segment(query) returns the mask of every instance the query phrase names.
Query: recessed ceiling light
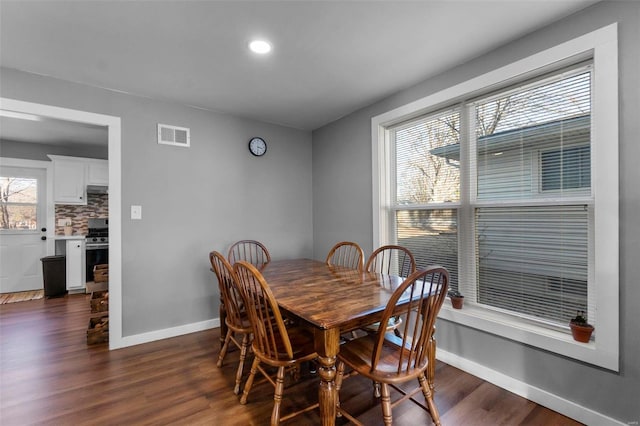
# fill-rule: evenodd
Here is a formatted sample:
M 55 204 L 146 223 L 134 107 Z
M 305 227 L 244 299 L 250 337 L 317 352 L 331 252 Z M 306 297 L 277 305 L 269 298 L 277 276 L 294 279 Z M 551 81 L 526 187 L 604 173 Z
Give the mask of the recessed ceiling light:
M 271 44 L 269 42 L 262 40 L 254 40 L 249 43 L 249 47 L 254 53 L 261 54 L 265 54 L 270 52 L 272 48 Z

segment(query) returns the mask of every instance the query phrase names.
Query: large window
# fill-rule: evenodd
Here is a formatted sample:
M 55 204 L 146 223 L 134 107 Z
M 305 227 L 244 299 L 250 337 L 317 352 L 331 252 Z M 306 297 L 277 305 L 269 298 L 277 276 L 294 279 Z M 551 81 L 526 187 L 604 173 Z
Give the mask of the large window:
M 570 45 L 560 46 L 373 119 L 374 148 L 374 244 L 396 243 L 412 249 L 420 268 L 439 263 L 450 271 L 451 286 L 466 295 L 465 308 L 459 312 L 445 308 L 441 317 L 610 368 L 617 369 L 617 356 L 610 354 L 611 344 L 617 346 L 617 240 L 617 113 L 606 108 L 617 105 L 617 65 L 602 61 L 611 51 L 591 35 Z M 581 347 L 571 341 L 568 323 L 578 310 L 585 311 L 589 322 L 596 327 L 595 340 Z M 602 29 L 603 40 L 612 34 Z
M 469 195 L 474 217 L 475 264 L 478 272 L 474 291 L 466 289 L 467 293 L 475 293 L 477 303 L 522 317 L 565 327 L 577 310 L 585 311 L 590 322 L 597 327 L 594 308 L 588 304 L 588 254 L 593 242 L 589 228 L 593 212 L 589 169 L 590 165 L 591 65 L 556 73 L 539 81 L 483 98 L 470 104 L 469 109 L 475 118 L 474 131 L 468 145 L 475 146 L 468 160 L 476 173 L 470 177 L 478 193 Z

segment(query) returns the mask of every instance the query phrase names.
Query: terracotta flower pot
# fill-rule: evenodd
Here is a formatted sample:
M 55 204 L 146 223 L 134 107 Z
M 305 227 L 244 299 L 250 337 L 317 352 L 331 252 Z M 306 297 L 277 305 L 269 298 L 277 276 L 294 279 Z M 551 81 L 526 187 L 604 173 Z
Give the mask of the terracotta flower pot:
M 594 330 L 593 326 L 589 324 L 580 324 L 572 322 L 571 321 L 570 326 L 574 340 L 584 343 L 588 343 Z
M 463 304 L 464 300 L 464 296 L 450 297 L 451 303 L 453 308 L 456 309 L 462 309 Z

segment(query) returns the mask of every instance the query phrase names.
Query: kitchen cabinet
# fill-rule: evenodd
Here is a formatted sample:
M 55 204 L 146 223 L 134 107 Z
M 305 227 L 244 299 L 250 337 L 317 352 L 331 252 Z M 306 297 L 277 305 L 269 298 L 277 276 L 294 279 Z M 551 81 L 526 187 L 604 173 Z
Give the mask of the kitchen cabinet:
M 85 159 L 69 157 L 49 155 L 53 162 L 54 198 L 54 202 L 58 204 L 71 204 L 86 205 L 86 171 L 87 165 Z
M 85 258 L 86 254 L 85 247 L 85 243 L 84 239 L 68 239 L 66 242 L 66 286 L 67 290 L 72 292 L 75 290 L 83 291 L 86 283 L 85 278 Z
M 108 186 L 109 182 L 108 169 L 108 160 L 89 159 L 87 162 L 87 178 L 86 185 L 95 185 Z

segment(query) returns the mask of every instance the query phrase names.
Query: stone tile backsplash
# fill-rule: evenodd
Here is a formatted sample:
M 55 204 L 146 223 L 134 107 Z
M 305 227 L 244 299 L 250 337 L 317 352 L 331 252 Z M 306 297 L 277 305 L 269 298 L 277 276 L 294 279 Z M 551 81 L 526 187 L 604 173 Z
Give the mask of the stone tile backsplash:
M 55 235 L 64 235 L 64 226 L 58 226 L 59 219 L 71 218 L 74 235 L 86 235 L 88 231 L 88 218 L 108 218 L 108 194 L 87 194 L 87 205 L 71 205 L 55 204 L 55 225 Z

